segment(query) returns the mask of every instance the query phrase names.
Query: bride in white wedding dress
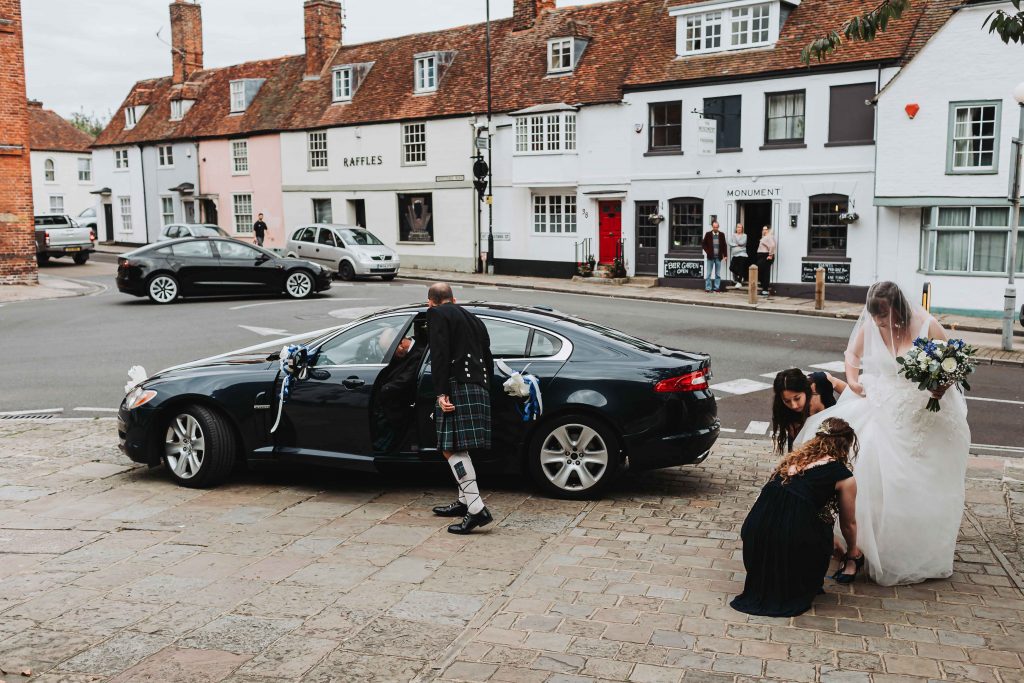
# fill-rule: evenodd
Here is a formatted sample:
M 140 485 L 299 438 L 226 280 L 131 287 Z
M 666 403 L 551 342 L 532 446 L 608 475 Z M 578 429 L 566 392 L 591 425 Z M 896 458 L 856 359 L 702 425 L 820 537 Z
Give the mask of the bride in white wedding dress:
M 938 413 L 925 410 L 930 394 L 917 388 L 916 384 L 899 375 L 897 357 L 904 355 L 917 337 L 948 338 L 942 326 L 922 307 L 913 305 L 893 282 L 880 282 L 870 287 L 865 308 L 852 334 L 846 353 L 846 370 L 850 391 L 845 391 L 835 405 L 809 418 L 795 441 L 800 443 L 812 437 L 823 419 L 841 417 L 853 427 L 860 441 L 860 454 L 853 466 L 858 488 L 856 510 L 858 545 L 865 555 L 868 573 L 876 583 L 887 586 L 920 582 L 932 578 L 946 578 L 952 574 L 955 545 L 962 517 L 965 497 L 965 476 L 970 440 L 965 397 L 957 388 L 935 392 L 942 408 Z

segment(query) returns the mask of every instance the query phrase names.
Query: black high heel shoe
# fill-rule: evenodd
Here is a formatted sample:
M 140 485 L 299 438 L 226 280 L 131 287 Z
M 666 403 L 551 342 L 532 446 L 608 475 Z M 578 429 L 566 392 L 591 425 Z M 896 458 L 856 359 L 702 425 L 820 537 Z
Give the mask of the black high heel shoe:
M 863 552 L 859 557 L 855 558 L 847 556 L 844 557 L 840 567 L 832 577 L 837 583 L 844 584 L 851 584 L 855 582 L 857 577 L 865 563 L 865 558 Z M 853 574 L 844 573 L 848 561 L 853 561 L 855 565 L 855 570 Z

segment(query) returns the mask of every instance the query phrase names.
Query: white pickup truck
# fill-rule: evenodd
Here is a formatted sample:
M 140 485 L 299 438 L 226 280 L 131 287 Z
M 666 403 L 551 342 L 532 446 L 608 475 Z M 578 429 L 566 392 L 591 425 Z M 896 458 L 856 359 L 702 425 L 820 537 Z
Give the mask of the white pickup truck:
M 47 263 L 50 258 L 57 258 L 68 255 L 72 257 L 75 263 L 80 265 L 86 263 L 95 248 L 96 236 L 92 229 L 79 226 L 70 216 L 59 214 L 35 215 L 35 236 L 37 263 L 41 265 Z

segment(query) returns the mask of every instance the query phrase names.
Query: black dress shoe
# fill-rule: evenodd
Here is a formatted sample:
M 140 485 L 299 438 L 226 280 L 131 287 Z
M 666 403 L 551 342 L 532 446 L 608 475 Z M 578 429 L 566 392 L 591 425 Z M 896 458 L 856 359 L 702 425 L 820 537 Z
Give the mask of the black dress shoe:
M 463 519 L 460 523 L 448 526 L 448 532 L 461 535 L 469 534 L 474 528 L 484 526 L 493 521 L 493 517 L 485 506 L 480 512 L 475 514 L 467 512 Z
M 458 517 L 466 515 L 468 512 L 468 506 L 458 500 L 447 505 L 434 507 L 432 512 L 436 515 L 444 517 Z

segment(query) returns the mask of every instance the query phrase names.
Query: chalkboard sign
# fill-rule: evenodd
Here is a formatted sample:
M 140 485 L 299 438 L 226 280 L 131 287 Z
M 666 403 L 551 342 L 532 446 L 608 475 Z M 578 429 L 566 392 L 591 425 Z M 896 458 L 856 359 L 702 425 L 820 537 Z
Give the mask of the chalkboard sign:
M 665 278 L 689 278 L 704 279 L 704 267 L 703 260 L 665 259 Z
M 808 262 L 802 263 L 801 281 L 807 283 L 811 283 L 815 282 L 815 270 L 819 267 L 825 268 L 825 282 L 835 284 L 850 284 L 850 263 L 832 263 L 824 262 L 820 263 Z

